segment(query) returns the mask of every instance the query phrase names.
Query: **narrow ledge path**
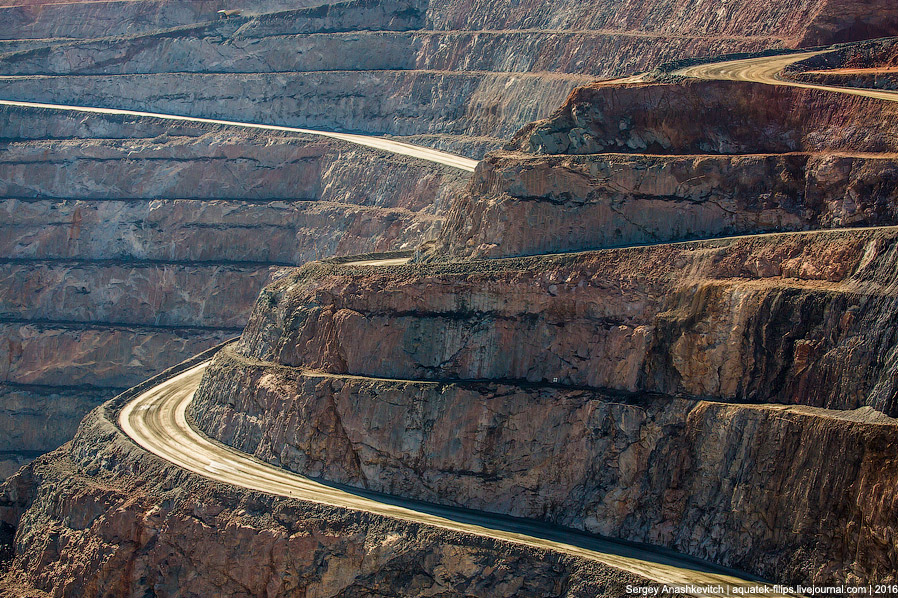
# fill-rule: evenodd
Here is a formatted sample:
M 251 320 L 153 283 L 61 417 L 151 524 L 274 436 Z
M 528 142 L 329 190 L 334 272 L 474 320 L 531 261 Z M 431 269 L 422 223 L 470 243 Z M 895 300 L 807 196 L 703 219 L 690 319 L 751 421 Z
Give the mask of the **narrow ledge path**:
M 423 160 L 473 173 L 478 161 L 441 151 L 381 137 L 356 134 L 333 132 L 283 126 L 166 114 L 129 110 L 6 100 L 0 100 L 0 106 L 41 109 L 94 114 L 117 115 L 159 119 L 178 122 L 210 124 L 251 129 L 293 133 L 318 136 L 336 139 L 362 146 Z
M 179 467 L 214 480 L 255 491 L 370 513 L 584 558 L 666 585 L 720 586 L 726 589 L 724 593 L 694 593 L 696 597 L 715 597 L 745 595 L 775 597 L 788 595 L 774 592 L 760 592 L 761 587 L 773 585 L 737 572 L 668 551 L 609 540 L 542 522 L 440 505 L 320 483 L 295 473 L 275 467 L 252 456 L 212 440 L 191 426 L 187 419 L 186 411 L 210 362 L 205 361 L 140 394 L 123 408 L 117 422 L 128 436 L 144 449 Z
M 843 87 L 806 83 L 783 78 L 780 74 L 788 65 L 832 51 L 827 49 L 789 54 L 701 64 L 674 70 L 671 75 L 708 80 L 719 80 L 752 82 L 778 86 L 784 86 L 827 91 L 888 101 L 898 102 L 898 92 L 865 88 Z
M 209 362 L 205 361 L 143 392 L 124 407 L 117 420 L 122 430 L 141 447 L 175 465 L 213 480 L 264 493 L 366 512 L 584 558 L 666 585 L 723 586 L 729 593 L 692 594 L 698 597 L 745 595 L 774 597 L 787 595 L 761 589 L 766 583 L 741 573 L 661 549 L 618 542 L 542 522 L 434 504 L 321 483 L 271 465 L 245 453 L 213 441 L 191 426 L 185 414 Z M 476 161 L 443 152 L 378 137 L 212 119 L 196 118 L 145 112 L 0 100 L 0 105 L 146 117 L 325 136 L 473 172 Z M 826 52 L 823 50 L 690 66 L 671 73 L 675 75 L 710 80 L 733 80 L 822 90 L 898 102 L 898 92 L 809 84 L 782 79 L 778 74 L 789 64 Z M 389 263 L 378 260 L 363 260 L 350 265 L 393 265 L 405 262 L 403 257 Z M 607 82 L 602 84 L 641 82 L 643 74 Z

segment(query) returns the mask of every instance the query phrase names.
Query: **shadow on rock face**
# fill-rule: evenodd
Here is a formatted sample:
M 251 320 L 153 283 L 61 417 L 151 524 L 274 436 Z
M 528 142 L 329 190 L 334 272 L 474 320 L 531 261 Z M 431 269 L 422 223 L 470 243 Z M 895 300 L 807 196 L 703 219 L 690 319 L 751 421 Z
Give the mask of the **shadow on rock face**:
M 15 528 L 5 523 L 0 523 L 0 577 L 6 573 L 11 562 L 14 556 L 14 549 L 13 544 L 15 533 Z

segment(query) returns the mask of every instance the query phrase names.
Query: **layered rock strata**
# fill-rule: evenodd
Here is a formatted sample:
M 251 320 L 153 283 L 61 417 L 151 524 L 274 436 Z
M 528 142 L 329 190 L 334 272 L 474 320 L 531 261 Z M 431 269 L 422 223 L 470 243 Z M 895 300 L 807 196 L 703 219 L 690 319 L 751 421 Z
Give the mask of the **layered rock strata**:
M 315 476 L 392 493 L 552 521 L 618 537 L 666 546 L 780 580 L 825 582 L 887 578 L 895 572 L 896 545 L 886 538 L 892 511 L 871 507 L 892 502 L 869 488 L 890 486 L 895 407 L 896 228 L 763 236 L 544 257 L 372 269 L 318 264 L 288 275 L 264 290 L 240 342 L 218 356 L 189 411 L 199 427 L 214 437 L 278 465 Z
M 577 89 L 552 117 L 527 126 L 501 151 L 482 161 L 464 197 L 453 204 L 442 232 L 428 259 L 503 257 L 778 231 L 896 224 L 896 186 L 895 103 L 826 91 L 730 81 L 687 81 L 676 83 L 599 84 Z
M 671 59 L 843 41 L 871 32 L 898 32 L 898 16 L 887 4 L 862 15 L 850 0 L 808 0 L 768 4 L 690 2 L 621 4 L 605 0 L 554 3 L 551 7 L 528 1 L 499 12 L 489 3 L 431 3 L 420 0 L 389 0 L 378 2 L 343 2 L 282 10 L 283 3 L 262 1 L 245 5 L 243 15 L 216 20 L 216 2 L 199 2 L 186 9 L 169 2 L 93 3 L 0 9 L 8 14 L 0 35 L 9 38 L 79 38 L 38 41 L 0 56 L 0 72 L 14 77 L 4 80 L 0 93 L 4 98 L 110 107 L 139 107 L 155 111 L 384 134 L 417 136 L 417 141 L 478 157 L 529 121 L 546 116 L 576 86 L 594 80 L 651 69 Z
M 898 41 L 894 37 L 862 43 L 841 46 L 833 50 L 793 64 L 784 71 L 783 75 L 792 80 L 834 86 L 894 90 L 898 88 Z
M 4 36 L 15 39 L 91 38 L 138 33 L 181 26 L 219 19 L 217 11 L 233 9 L 232 3 L 221 0 L 193 0 L 189 3 L 166 0 L 139 0 L 109 1 L 78 0 L 65 2 L 37 0 L 4 0 L 0 6 L 0 19 L 4 24 Z M 314 0 L 247 0 L 241 3 L 248 14 L 320 4 Z
M 132 393 L 117 401 L 95 410 L 84 420 L 74 441 L 30 464 L 0 486 L 0 531 L 19 530 L 13 572 L 3 580 L 8 596 L 51 594 L 59 597 L 143 595 L 148 592 L 160 597 L 194 595 L 299 597 L 304 596 L 337 597 L 376 595 L 411 596 L 537 597 L 549 595 L 576 598 L 621 596 L 626 585 L 647 584 L 646 580 L 583 559 L 374 515 L 252 492 L 218 484 L 170 465 L 137 447 L 115 427 L 116 412 Z
M 801 230 L 896 223 L 898 162 L 892 155 L 807 153 L 727 155 L 692 155 L 592 154 L 580 156 L 536 156 L 514 152 L 493 153 L 480 164 L 464 197 L 453 205 L 433 253 L 452 257 L 477 258 L 529 255 L 788 230 Z
M 3 112 L 4 157 L 0 164 L 0 411 L 0 451 L 5 451 L 6 470 L 67 440 L 89 408 L 185 357 L 240 333 L 260 288 L 279 268 L 326 256 L 410 248 L 436 235 L 446 204 L 467 177 L 462 172 L 318 137 L 242 131 L 238 129 L 119 116 L 91 116 L 42 110 L 6 108 Z
M 481 379 L 545 382 L 628 391 L 655 391 L 739 401 L 796 403 L 838 409 L 868 406 L 896 416 L 891 357 L 896 229 L 892 228 L 824 233 L 773 235 L 546 257 L 431 265 L 372 272 L 350 266 L 315 265 L 284 277 L 263 290 L 238 347 L 246 357 L 329 372 L 393 378 L 438 380 Z
M 777 581 L 829 583 L 893 578 L 896 562 L 895 544 L 882 545 L 896 512 L 874 490 L 895 483 L 895 453 L 892 441 L 898 422 L 867 408 L 850 412 L 780 405 L 740 405 L 648 394 L 622 394 L 549 385 L 490 382 L 420 382 L 321 374 L 247 359 L 227 350 L 219 355 L 192 410 L 197 424 L 218 439 L 276 465 L 316 477 L 403 496 L 555 522 L 596 533 L 665 546 L 755 572 Z
M 532 123 L 517 133 L 507 148 L 529 153 L 578 155 L 604 153 L 683 155 L 688 154 L 779 154 L 793 152 L 896 152 L 893 115 L 898 111 L 897 103 L 828 91 L 739 81 L 686 80 L 676 83 L 637 83 L 612 85 L 599 83 L 577 89 L 561 107 L 547 119 Z

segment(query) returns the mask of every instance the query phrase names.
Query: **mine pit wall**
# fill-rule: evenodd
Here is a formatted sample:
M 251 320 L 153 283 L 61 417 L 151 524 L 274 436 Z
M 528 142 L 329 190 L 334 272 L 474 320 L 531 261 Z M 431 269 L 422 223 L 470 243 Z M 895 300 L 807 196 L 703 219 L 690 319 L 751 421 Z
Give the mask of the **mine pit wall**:
M 226 349 L 216 357 L 189 412 L 195 423 L 210 436 L 276 465 L 311 476 L 408 497 L 549 521 L 609 536 L 669 547 L 780 581 L 828 582 L 890 578 L 898 557 L 898 547 L 888 531 L 896 513 L 891 500 L 881 501 L 875 488 L 888 488 L 898 480 L 898 458 L 892 442 L 898 422 L 870 411 L 846 412 L 766 405 L 735 405 L 644 394 L 623 395 L 542 385 L 407 382 L 314 375 L 285 367 L 246 360 Z
M 363 31 L 259 32 L 216 23 L 178 31 L 135 36 L 72 41 L 51 41 L 21 49 L 0 47 L 0 73 L 7 75 L 109 75 L 190 72 L 229 73 L 402 70 L 469 71 L 539 73 L 550 79 L 553 74 L 577 74 L 603 78 L 645 71 L 676 58 L 760 51 L 784 46 L 783 39 L 777 38 L 651 36 L 625 32 L 572 31 L 552 32 L 531 30 L 517 31 Z
M 493 258 L 778 231 L 896 224 L 896 210 L 895 103 L 830 92 L 737 82 L 684 81 L 677 84 L 596 85 L 577 89 L 556 113 L 521 130 L 503 151 L 492 154 L 480 164 L 466 193 L 452 206 L 439 239 L 425 259 Z
M 898 66 L 898 38 L 888 38 L 864 43 L 847 45 L 826 53 L 790 65 L 784 70 L 782 75 L 789 80 L 833 86 L 894 90 L 898 89 L 898 74 L 893 69 Z M 878 72 L 839 72 L 838 69 L 883 69 Z M 835 72 L 826 72 L 835 69 Z
M 451 196 L 457 193 L 470 175 L 455 168 L 434 165 L 425 161 L 364 148 L 345 142 L 314 137 L 280 139 L 276 136 L 254 135 L 248 137 L 210 132 L 202 137 L 167 137 L 138 140 L 86 139 L 19 142 L 6 144 L 4 161 L 0 166 L 0 198 L 31 200 L 186 200 L 315 203 L 384 208 L 425 215 L 445 212 Z
M 279 466 L 321 478 L 412 497 L 542 519 L 616 537 L 662 545 L 779 580 L 823 583 L 888 578 L 894 573 L 898 549 L 889 529 L 895 513 L 887 493 L 898 471 L 894 442 L 896 406 L 896 269 L 898 229 L 890 228 L 762 236 L 557 256 L 369 269 L 312 265 L 264 289 L 240 343 L 219 353 L 197 394 L 190 416 L 206 434 Z
M 180 123 L 161 119 L 122 115 L 89 113 L 40 108 L 28 108 L 16 106 L 0 105 L 0 142 L 43 141 L 57 139 L 151 139 L 162 136 L 181 137 L 199 137 L 210 132 L 222 131 L 222 127 L 209 124 L 193 123 Z
M 550 118 L 523 127 L 506 148 L 533 154 L 584 154 L 607 153 L 680 155 L 699 154 L 779 154 L 793 152 L 895 152 L 898 103 L 826 91 L 746 82 L 685 80 L 677 84 L 655 83 L 651 84 L 597 85 L 578 88 Z
M 211 437 L 279 466 L 319 478 L 405 496 L 546 520 L 597 533 L 664 546 L 781 581 L 825 583 L 891 578 L 898 563 L 898 546 L 889 530 L 895 514 L 888 490 L 898 479 L 896 404 L 896 271 L 898 228 L 787 234 L 558 256 L 370 269 L 313 264 L 265 288 L 241 340 L 217 354 L 188 413 L 197 426 Z
M 434 29 L 523 29 L 527 28 L 615 30 L 715 38 L 732 36 L 781 38 L 796 46 L 811 46 L 893 35 L 898 31 L 898 10 L 890 0 L 804 0 L 776 2 L 730 2 L 723 4 L 706 0 L 676 0 L 662 4 L 650 0 L 622 3 L 606 0 L 591 2 L 564 0 L 547 5 L 537 0 L 524 0 L 498 12 L 490 0 L 476 0 L 472 2 L 433 2 L 428 11 L 429 22 Z
M 99 75 L 7 78 L 0 81 L 0 95 L 3 99 L 114 108 L 127 108 L 153 112 L 328 130 L 400 135 L 439 134 L 494 137 L 496 147 L 524 124 L 545 116 L 564 101 L 574 87 L 591 82 L 595 77 L 575 75 L 546 77 L 524 73 L 477 73 L 391 70 L 387 71 L 322 71 L 303 73 L 191 74 L 156 74 L 108 76 Z
M 91 407 L 172 364 L 239 333 L 262 286 L 282 268 L 324 257 L 412 247 L 437 235 L 449 198 L 463 187 L 469 173 L 317 137 L 241 131 L 224 127 L 165 124 L 154 119 L 7 108 L 0 113 L 0 137 L 4 138 L 4 159 L 0 167 L 0 359 L 0 465 L 5 475 L 22 463 L 70 438 L 81 418 Z
M 249 30 L 274 32 L 308 25 L 335 31 L 351 27 L 370 27 L 373 21 L 383 27 L 447 30 L 563 29 L 624 31 L 636 33 L 704 36 L 711 39 L 730 37 L 774 37 L 788 40 L 791 44 L 808 46 L 895 34 L 898 17 L 894 6 L 887 0 L 860 2 L 853 0 L 805 0 L 761 3 L 734 2 L 723 5 L 702 0 L 680 0 L 662 5 L 646 1 L 622 4 L 608 0 L 585 2 L 566 0 L 548 5 L 536 0 L 527 0 L 499 11 L 489 2 L 419 2 L 412 0 L 336 3 L 316 9 L 311 1 L 250 0 L 240 3 L 244 15 L 230 20 Z M 85 38 L 132 34 L 217 20 L 217 10 L 233 8 L 232 3 L 207 0 L 188 3 L 143 1 L 73 3 L 27 6 L 33 2 L 17 1 L 18 6 L 0 8 L 0 19 L 4 24 L 4 37 L 11 39 L 64 37 Z
M 238 346 L 242 356 L 333 373 L 407 379 L 440 380 L 479 379 L 545 382 L 635 392 L 653 391 L 732 401 L 795 403 L 835 409 L 872 408 L 898 416 L 891 376 L 895 365 L 894 347 L 896 228 L 764 236 L 556 256 L 400 267 L 378 271 L 313 264 L 268 286 L 262 292 Z
M 472 259 L 518 256 L 779 231 L 898 224 L 898 194 L 894 182 L 898 174 L 898 161 L 891 157 L 802 154 L 719 156 L 672 156 L 613 154 L 594 154 L 586 156 L 537 156 L 496 152 L 480 163 L 468 189 L 451 208 L 432 256 Z
M 217 10 L 233 9 L 233 3 L 228 0 L 193 0 L 189 2 L 177 2 L 166 0 L 150 0 L 97 2 L 89 1 L 34 3 L 17 0 L 14 5 L 0 7 L 0 19 L 3 23 L 2 36 L 9 39 L 78 38 L 92 38 L 119 35 L 130 35 L 210 21 L 218 20 Z M 319 4 L 317 0 L 247 0 L 240 3 L 241 7 L 246 13 L 274 11 Z
M 166 378 L 162 376 L 88 413 L 73 441 L 26 466 L 0 486 L 0 534 L 15 531 L 15 557 L 9 577 L 0 580 L 0 593 L 7 587 L 13 597 L 24 586 L 65 598 L 93 595 L 106 598 L 153 593 L 161 598 L 186 595 L 236 597 L 253 596 L 342 598 L 369 594 L 381 587 L 391 596 L 458 595 L 497 598 L 538 598 L 544 596 L 571 598 L 616 598 L 624 593 L 626 585 L 646 585 L 647 580 L 589 561 L 552 552 L 452 532 L 365 513 L 271 496 L 216 483 L 173 466 L 137 447 L 115 424 L 119 409 L 140 391 Z M 169 374 L 195 362 L 190 360 Z
M 11 99 L 111 107 L 138 108 L 164 112 L 393 135 L 440 135 L 420 142 L 479 158 L 525 124 L 548 115 L 575 87 L 595 80 L 648 70 L 673 59 L 794 46 L 825 3 L 818 0 L 761 7 L 743 1 L 722 7 L 702 1 L 673 12 L 647 4 L 635 6 L 603 1 L 545 6 L 528 2 L 503 12 L 484 5 L 462 7 L 446 2 L 432 7 L 423 2 L 358 2 L 197 24 L 186 28 L 150 32 L 137 25 L 125 32 L 111 26 L 91 40 L 47 40 L 47 45 L 1 56 L 0 73 L 22 76 L 3 81 L 0 96 Z M 64 23 L 66 11 L 100 10 L 76 5 L 62 10 L 56 19 Z M 16 39 L 16 21 L 7 19 L 5 36 Z M 28 35 L 39 35 L 40 23 L 27 21 Z M 466 137 L 490 137 L 491 143 L 465 141 Z M 68 35 L 92 37 L 86 31 L 71 31 Z M 145 7 L 149 14 L 170 9 Z M 471 21 L 458 22 L 461 13 Z

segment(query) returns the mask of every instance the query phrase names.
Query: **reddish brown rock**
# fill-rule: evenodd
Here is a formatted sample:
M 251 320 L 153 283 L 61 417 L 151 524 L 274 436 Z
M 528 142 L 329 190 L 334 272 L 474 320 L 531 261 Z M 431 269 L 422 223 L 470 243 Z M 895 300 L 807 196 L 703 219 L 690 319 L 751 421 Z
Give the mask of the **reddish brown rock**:
M 898 110 L 895 102 L 824 91 L 737 81 L 711 81 L 687 80 L 677 84 L 649 83 L 614 85 L 598 84 L 577 89 L 551 117 L 524 127 L 507 146 L 527 153 L 554 154 L 624 153 L 631 154 L 735 154 L 809 152 L 892 152 L 896 151 L 894 115 Z
M 285 277 L 263 290 L 238 348 L 247 357 L 325 371 L 392 378 L 436 380 L 480 379 L 558 382 L 565 385 L 675 393 L 742 401 L 799 403 L 838 409 L 868 406 L 897 415 L 891 358 L 894 293 L 895 228 L 878 229 L 763 236 L 554 256 L 375 269 L 314 265 Z
M 627 395 L 568 389 L 559 386 L 498 383 L 433 383 L 326 376 L 243 359 L 225 350 L 215 361 L 190 412 L 198 425 L 213 437 L 277 465 L 312 476 L 397 495 L 550 521 L 610 536 L 661 545 L 758 573 L 780 582 L 861 583 L 870 579 L 894 579 L 898 548 L 889 530 L 896 515 L 889 486 L 898 474 L 898 455 L 892 442 L 898 423 L 868 408 L 848 412 L 769 405 L 731 405 L 644 394 Z
M 206 596 L 339 597 L 373 595 L 408 596 L 434 595 L 483 598 L 561 596 L 568 598 L 612 598 L 623 594 L 626 584 L 644 584 L 648 581 L 587 560 L 370 514 L 257 493 L 218 484 L 171 466 L 135 446 L 115 427 L 116 405 L 94 410 L 84 421 L 74 441 L 22 469 L 0 487 L 0 533 L 16 529 L 16 551 L 11 572 L 0 581 L 0 594 L 12 597 L 50 595 L 73 598 L 89 594 L 106 597 L 152 593 L 163 598 L 187 593 Z
M 239 333 L 259 291 L 276 268 L 326 256 L 410 248 L 436 235 L 448 197 L 462 186 L 466 173 L 319 138 L 255 132 L 210 125 L 167 125 L 159 120 L 117 116 L 91 117 L 55 111 L 5 108 L 0 136 L 8 139 L 0 172 L 0 280 L 0 425 L 4 475 L 22 462 L 67 440 L 89 408 L 163 368 Z
M 669 156 L 617 154 L 594 154 L 586 156 L 535 156 L 513 153 L 493 153 L 480 164 L 465 195 L 455 201 L 430 258 L 489 258 L 540 254 L 777 231 L 891 224 L 898 222 L 897 162 L 893 156 L 803 154 L 719 156 Z

